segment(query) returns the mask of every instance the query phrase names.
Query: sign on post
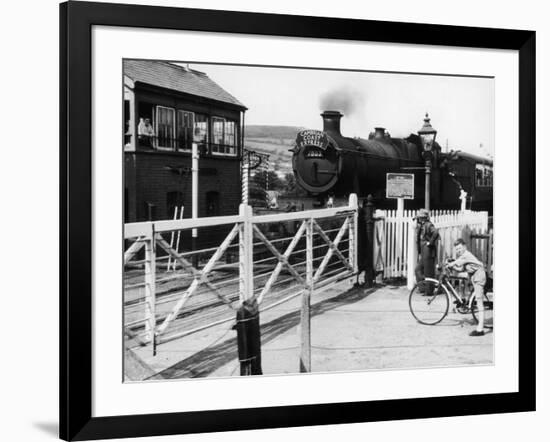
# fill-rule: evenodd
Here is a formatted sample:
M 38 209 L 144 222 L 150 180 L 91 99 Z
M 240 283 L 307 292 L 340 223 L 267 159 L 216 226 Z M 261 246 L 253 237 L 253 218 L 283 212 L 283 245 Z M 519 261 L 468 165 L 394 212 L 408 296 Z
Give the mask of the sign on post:
M 386 173 L 386 198 L 397 199 L 414 199 L 414 174 L 402 173 Z
M 400 217 L 404 212 L 404 199 L 414 199 L 414 174 L 400 173 L 386 173 L 386 198 L 397 199 L 397 211 Z

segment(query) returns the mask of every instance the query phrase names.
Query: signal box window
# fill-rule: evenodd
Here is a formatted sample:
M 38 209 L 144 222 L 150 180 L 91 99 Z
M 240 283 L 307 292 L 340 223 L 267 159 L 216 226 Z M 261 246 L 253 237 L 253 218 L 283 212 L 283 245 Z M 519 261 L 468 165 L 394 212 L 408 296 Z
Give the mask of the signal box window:
M 153 148 L 155 147 L 155 132 L 153 128 L 153 123 L 155 122 L 156 108 L 153 104 L 145 102 L 140 102 L 138 106 L 138 123 L 137 121 L 138 144 L 140 147 Z
M 173 150 L 174 148 L 175 115 L 175 109 L 161 106 L 157 106 L 156 132 L 157 134 L 157 148 L 165 150 Z
M 208 135 L 209 131 L 208 116 L 200 114 L 195 114 L 194 125 L 194 140 L 198 145 L 200 151 L 203 152 L 205 151 L 208 144 Z
M 222 146 L 223 142 L 224 122 L 224 118 L 213 117 L 213 126 L 212 141 L 214 145 L 211 150 L 216 153 L 220 153 L 220 146 Z
M 235 144 L 236 146 L 235 139 L 235 122 L 227 120 L 226 119 L 224 129 L 224 142 L 226 149 L 226 154 L 236 155 Z
M 191 145 L 193 141 L 194 115 L 192 112 L 178 110 L 177 133 L 177 146 L 178 150 L 190 151 L 192 147 Z
M 475 175 L 476 187 L 489 187 L 493 185 L 493 170 L 492 166 L 488 165 L 480 164 L 476 164 Z
M 236 122 L 219 117 L 213 117 L 212 153 L 222 155 L 229 155 L 234 156 L 237 154 L 236 147 L 236 136 L 235 123 Z
M 125 146 L 129 146 L 131 142 L 132 131 L 130 117 L 130 101 L 128 100 L 124 100 L 124 120 L 125 124 L 124 129 L 124 142 Z

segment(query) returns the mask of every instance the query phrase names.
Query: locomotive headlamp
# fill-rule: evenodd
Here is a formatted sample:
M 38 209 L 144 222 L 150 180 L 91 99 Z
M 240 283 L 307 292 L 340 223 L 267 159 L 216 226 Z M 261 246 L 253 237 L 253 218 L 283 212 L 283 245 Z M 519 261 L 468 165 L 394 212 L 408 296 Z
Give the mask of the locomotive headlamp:
M 430 119 L 427 112 L 424 119 L 424 123 L 422 127 L 418 132 L 418 134 L 420 137 L 424 151 L 431 151 L 433 147 L 435 140 L 437 132 L 430 123 Z

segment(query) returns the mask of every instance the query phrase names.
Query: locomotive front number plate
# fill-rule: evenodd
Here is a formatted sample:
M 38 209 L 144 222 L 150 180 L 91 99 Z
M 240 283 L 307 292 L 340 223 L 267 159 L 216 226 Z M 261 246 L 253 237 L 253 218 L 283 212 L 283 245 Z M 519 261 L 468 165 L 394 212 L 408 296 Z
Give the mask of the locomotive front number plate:
M 414 174 L 396 173 L 386 173 L 386 198 L 393 198 L 414 199 Z

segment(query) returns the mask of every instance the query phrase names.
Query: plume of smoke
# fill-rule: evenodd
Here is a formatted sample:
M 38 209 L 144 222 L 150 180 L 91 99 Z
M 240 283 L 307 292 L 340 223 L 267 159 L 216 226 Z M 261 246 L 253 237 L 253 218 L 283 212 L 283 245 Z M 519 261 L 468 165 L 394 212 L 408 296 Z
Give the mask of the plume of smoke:
M 366 98 L 363 91 L 348 85 L 343 85 L 339 87 L 328 91 L 321 95 L 320 100 L 320 111 L 329 110 L 334 110 L 339 111 L 348 117 L 357 112 L 362 112 Z

